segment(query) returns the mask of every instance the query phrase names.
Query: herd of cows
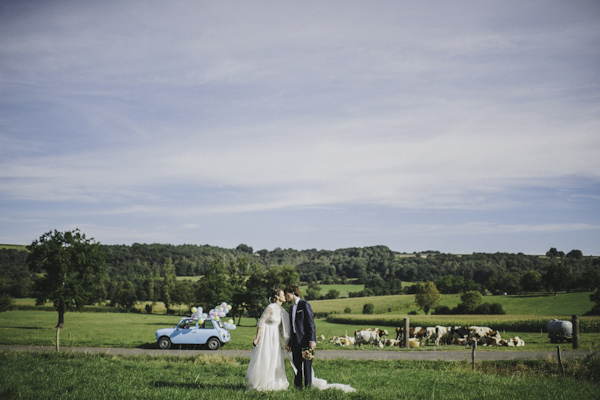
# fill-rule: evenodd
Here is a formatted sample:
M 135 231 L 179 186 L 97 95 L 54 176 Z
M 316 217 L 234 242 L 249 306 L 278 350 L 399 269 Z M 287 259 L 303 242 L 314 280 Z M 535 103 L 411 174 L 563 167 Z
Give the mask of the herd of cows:
M 472 345 L 476 343 L 479 346 L 525 346 L 524 341 L 518 337 L 507 339 L 502 339 L 499 332 L 488 327 L 472 326 L 465 327 L 457 326 L 450 327 L 442 326 L 437 326 L 433 327 L 410 327 L 408 333 L 408 344 L 410 348 L 417 348 L 424 345 L 427 346 L 431 343 L 436 346 L 445 345 Z M 335 336 L 330 338 L 329 342 L 341 346 L 352 346 L 359 347 L 364 344 L 371 345 L 381 348 L 393 346 L 398 347 L 404 347 L 404 328 L 400 327 L 396 329 L 396 339 L 389 338 L 388 330 L 376 328 L 372 328 L 356 330 L 353 338 L 347 335 L 343 336 Z M 319 338 L 320 341 L 326 341 L 325 337 L 322 334 Z

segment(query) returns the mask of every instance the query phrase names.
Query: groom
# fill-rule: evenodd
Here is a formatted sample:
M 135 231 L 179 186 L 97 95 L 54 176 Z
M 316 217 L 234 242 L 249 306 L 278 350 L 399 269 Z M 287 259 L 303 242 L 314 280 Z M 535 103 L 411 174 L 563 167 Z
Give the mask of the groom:
M 313 311 L 310 305 L 307 301 L 301 299 L 301 292 L 299 286 L 288 286 L 284 289 L 286 301 L 292 304 L 289 315 L 292 329 L 290 342 L 286 349 L 292 352 L 293 361 L 296 371 L 294 382 L 295 387 L 302 389 L 302 380 L 304 375 L 304 385 L 309 388 L 312 384 L 312 360 L 307 360 L 302 357 L 302 349 L 311 348 L 313 351 L 316 347 L 316 334 Z

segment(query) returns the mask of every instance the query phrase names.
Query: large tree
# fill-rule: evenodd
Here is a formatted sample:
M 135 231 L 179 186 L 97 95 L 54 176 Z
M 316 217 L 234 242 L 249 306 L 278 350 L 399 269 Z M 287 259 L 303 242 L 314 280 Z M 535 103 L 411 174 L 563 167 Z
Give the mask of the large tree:
M 436 286 L 433 282 L 425 282 L 427 283 L 418 284 L 415 297 L 415 301 L 418 307 L 428 314 L 430 310 L 436 307 L 439 303 L 441 299 L 441 295 Z
M 61 232 L 56 231 L 46 233 L 28 247 L 29 252 L 28 263 L 32 271 L 42 273 L 42 277 L 36 281 L 36 305 L 42 305 L 49 301 L 53 302 L 54 307 L 58 313 L 58 321 L 57 328 L 62 328 L 64 324 L 64 316 L 67 311 L 81 310 L 86 305 L 102 299 L 96 298 L 97 293 L 102 291 L 98 289 L 102 284 L 103 270 L 105 256 L 100 244 L 88 238 L 77 229 L 73 231 Z
M 171 258 L 169 256 L 165 261 L 162 267 L 161 272 L 162 279 L 161 295 L 160 299 L 162 300 L 165 306 L 167 314 L 170 314 L 170 310 L 174 304 L 172 297 L 174 296 L 176 276 L 175 273 L 175 269 Z
M 543 280 L 546 286 L 549 291 L 553 291 L 555 295 L 560 291 L 567 289 L 572 279 L 572 272 L 570 268 L 561 262 L 554 262 L 548 266 L 544 275 L 543 276 Z
M 233 297 L 233 287 L 231 281 L 231 274 L 224 262 L 220 259 L 215 259 L 209 267 L 205 276 L 198 280 L 195 289 L 196 294 L 195 298 L 199 305 L 207 312 L 223 302 L 232 303 Z

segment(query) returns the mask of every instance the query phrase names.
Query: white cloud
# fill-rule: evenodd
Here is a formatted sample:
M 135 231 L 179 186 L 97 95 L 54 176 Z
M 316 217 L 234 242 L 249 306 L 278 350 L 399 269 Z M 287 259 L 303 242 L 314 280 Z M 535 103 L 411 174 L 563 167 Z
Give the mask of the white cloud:
M 457 4 L 384 2 L 379 4 L 315 3 L 310 6 L 274 2 L 267 5 L 198 2 L 149 7 L 140 3 L 104 2 L 92 5 L 60 3 L 28 10 L 13 4 L 0 17 L 0 59 L 0 141 L 0 197 L 10 202 L 77 203 L 77 212 L 124 216 L 141 214 L 164 219 L 189 213 L 204 216 L 330 206 L 364 205 L 421 210 L 491 210 L 530 207 L 541 199 L 524 192 L 538 188 L 582 197 L 580 186 L 567 184 L 571 179 L 591 181 L 597 192 L 600 164 L 598 61 L 597 3 L 573 6 L 511 3 L 501 6 L 466 2 Z M 555 226 L 549 220 L 531 226 Z M 492 229 L 511 234 L 496 223 Z

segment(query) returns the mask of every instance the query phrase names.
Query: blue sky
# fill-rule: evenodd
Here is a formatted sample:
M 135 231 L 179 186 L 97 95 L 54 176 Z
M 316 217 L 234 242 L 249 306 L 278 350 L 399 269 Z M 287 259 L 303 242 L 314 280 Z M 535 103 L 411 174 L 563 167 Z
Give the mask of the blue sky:
M 551 246 L 566 252 L 577 248 L 587 255 L 600 252 L 600 1 L 373 1 L 290 2 L 202 1 L 47 1 L 19 2 L 1 1 L 0 6 L 0 243 L 28 244 L 47 231 L 79 229 L 104 244 L 159 243 L 207 244 L 231 248 L 243 242 L 256 250 L 277 248 L 322 249 L 384 245 L 401 252 L 432 250 L 455 253 L 502 252 L 544 254 Z

